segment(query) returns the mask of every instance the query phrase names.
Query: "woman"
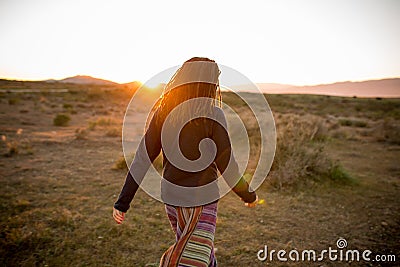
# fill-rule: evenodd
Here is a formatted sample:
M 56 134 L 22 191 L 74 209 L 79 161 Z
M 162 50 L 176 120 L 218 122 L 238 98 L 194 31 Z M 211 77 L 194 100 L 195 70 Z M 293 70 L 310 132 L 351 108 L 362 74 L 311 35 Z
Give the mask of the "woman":
M 153 162 L 162 150 L 163 156 L 163 180 L 168 182 L 162 184 L 161 190 L 163 195 L 167 216 L 176 235 L 176 243 L 169 248 L 163 255 L 160 262 L 160 266 L 216 266 L 217 262 L 214 253 L 214 238 L 216 225 L 218 197 L 214 193 L 184 196 L 176 194 L 174 190 L 169 190 L 167 184 L 170 183 L 178 186 L 199 188 L 205 185 L 213 184 L 218 177 L 218 170 L 236 194 L 244 201 L 246 206 L 255 207 L 258 198 L 255 192 L 250 192 L 249 185 L 239 174 L 237 164 L 233 156 L 229 136 L 226 130 L 226 121 L 222 109 L 216 106 L 216 102 L 221 106 L 221 95 L 218 80 L 220 72 L 215 61 L 205 58 L 195 57 L 185 62 L 177 71 L 166 86 L 162 97 L 156 106 L 154 114 L 143 138 L 127 176 L 120 195 L 113 208 L 113 217 L 118 224 L 122 223 L 124 217 L 149 165 L 144 159 L 148 156 L 149 162 Z M 215 153 L 208 154 L 208 161 L 212 157 L 208 165 L 198 169 L 190 169 L 192 165 L 179 165 L 172 159 L 177 153 L 171 153 L 171 148 L 167 148 L 162 141 L 162 131 L 173 132 L 176 127 L 180 129 L 178 138 L 179 148 L 184 157 L 191 161 L 195 161 L 204 156 L 200 143 L 203 139 L 211 139 L 216 146 L 208 146 L 209 150 L 216 149 Z M 140 168 L 145 170 L 135 171 Z M 185 121 L 184 117 L 190 119 Z

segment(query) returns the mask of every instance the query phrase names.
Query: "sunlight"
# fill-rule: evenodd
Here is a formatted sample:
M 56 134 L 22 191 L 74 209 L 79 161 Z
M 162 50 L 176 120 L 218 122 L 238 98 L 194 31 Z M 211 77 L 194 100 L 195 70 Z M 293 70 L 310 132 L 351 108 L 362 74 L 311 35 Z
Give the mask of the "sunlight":
M 143 86 L 149 89 L 154 89 L 152 90 L 159 88 L 160 86 L 160 82 L 156 80 L 152 79 L 148 80 L 147 82 L 143 83 Z

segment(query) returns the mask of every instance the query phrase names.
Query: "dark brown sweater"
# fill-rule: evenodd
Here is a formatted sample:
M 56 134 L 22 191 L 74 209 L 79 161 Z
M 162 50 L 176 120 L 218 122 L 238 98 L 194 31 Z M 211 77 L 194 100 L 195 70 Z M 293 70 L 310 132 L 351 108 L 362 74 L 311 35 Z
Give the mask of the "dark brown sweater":
M 163 178 L 177 185 L 189 187 L 194 187 L 210 183 L 218 178 L 218 171 L 222 174 L 226 181 L 231 180 L 237 181 L 239 174 L 237 163 L 234 159 L 229 166 L 229 180 L 225 175 L 228 164 L 230 159 L 233 155 L 229 136 L 226 130 L 226 120 L 223 111 L 215 106 L 214 113 L 218 121 L 222 122 L 223 126 L 211 119 L 198 118 L 185 125 L 182 129 L 179 136 L 179 146 L 184 156 L 190 160 L 197 160 L 200 156 L 199 145 L 200 141 L 206 138 L 210 138 L 216 146 L 216 155 L 214 161 L 207 167 L 200 171 L 194 172 L 182 170 L 169 162 L 162 149 L 161 140 L 161 132 L 162 126 L 157 117 L 159 113 L 155 113 L 137 151 L 133 162 L 127 174 L 124 185 L 117 201 L 113 207 L 125 213 L 129 208 L 130 204 L 139 186 L 150 165 L 161 152 L 163 152 Z M 248 203 L 255 201 L 256 197 L 255 192 L 250 192 L 248 183 L 241 177 L 237 183 L 232 185 L 234 192 L 244 201 Z M 147 153 L 148 157 L 143 154 Z

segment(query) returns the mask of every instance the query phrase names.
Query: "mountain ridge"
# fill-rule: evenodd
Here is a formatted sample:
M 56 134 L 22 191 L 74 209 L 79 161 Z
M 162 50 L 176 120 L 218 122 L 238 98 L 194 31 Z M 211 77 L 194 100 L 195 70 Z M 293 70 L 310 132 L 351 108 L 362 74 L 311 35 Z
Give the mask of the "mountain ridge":
M 331 83 L 327 84 L 309 85 L 302 86 L 288 85 L 287 86 L 278 84 L 258 83 L 257 85 L 262 93 L 291 94 L 315 94 L 352 97 L 352 96 L 363 97 L 400 97 L 400 78 L 389 78 L 373 80 L 357 81 L 348 81 Z
M 112 81 L 99 78 L 97 78 L 87 75 L 77 75 L 75 76 L 69 77 L 59 80 L 48 80 L 46 81 L 55 82 L 67 83 L 82 84 L 87 84 L 106 85 L 117 85 L 118 83 Z
M 371 80 L 357 81 L 346 81 L 324 84 L 300 86 L 296 85 L 273 83 L 256 83 L 257 87 L 262 93 L 271 94 L 309 94 L 326 95 L 352 97 L 369 97 L 400 98 L 400 77 L 394 77 L 392 78 L 388 78 Z M 119 83 L 86 75 L 78 75 L 58 80 L 53 79 L 38 81 L 31 81 L 34 82 L 57 83 L 68 83 L 84 85 L 88 85 L 92 84 L 96 85 L 113 86 L 122 85 L 128 88 L 136 88 L 140 87 L 142 83 L 138 81 L 134 81 L 125 83 Z M 230 88 L 236 91 L 252 92 L 256 92 L 254 85 L 238 85 Z M 29 81 L 20 81 L 16 80 L 0 79 L 2 83 L 19 82 L 31 82 Z

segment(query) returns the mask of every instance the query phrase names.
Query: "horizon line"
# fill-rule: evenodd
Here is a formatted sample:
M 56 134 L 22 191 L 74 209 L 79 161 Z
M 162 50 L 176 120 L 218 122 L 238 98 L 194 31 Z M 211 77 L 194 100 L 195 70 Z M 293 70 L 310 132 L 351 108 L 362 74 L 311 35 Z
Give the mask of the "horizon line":
M 370 81 L 388 80 L 393 79 L 400 79 L 400 75 L 396 76 L 377 78 L 373 78 L 361 80 L 341 80 L 333 82 L 326 82 L 305 84 L 301 84 L 278 82 L 254 82 L 254 84 L 272 84 L 290 86 L 296 87 L 319 86 L 349 82 L 354 83 Z M 88 75 L 76 74 L 78 75 L 70 76 L 59 79 L 52 78 L 44 79 L 29 79 L 9 77 L 0 77 L 0 80 L 18 81 L 25 82 L 44 82 L 54 80 L 52 81 L 58 82 L 68 78 L 81 77 L 89 77 L 94 79 L 98 79 L 110 82 L 121 85 L 134 82 L 139 82 L 143 85 L 145 82 L 138 80 L 133 80 L 126 82 L 118 82 L 111 80 L 99 77 Z

